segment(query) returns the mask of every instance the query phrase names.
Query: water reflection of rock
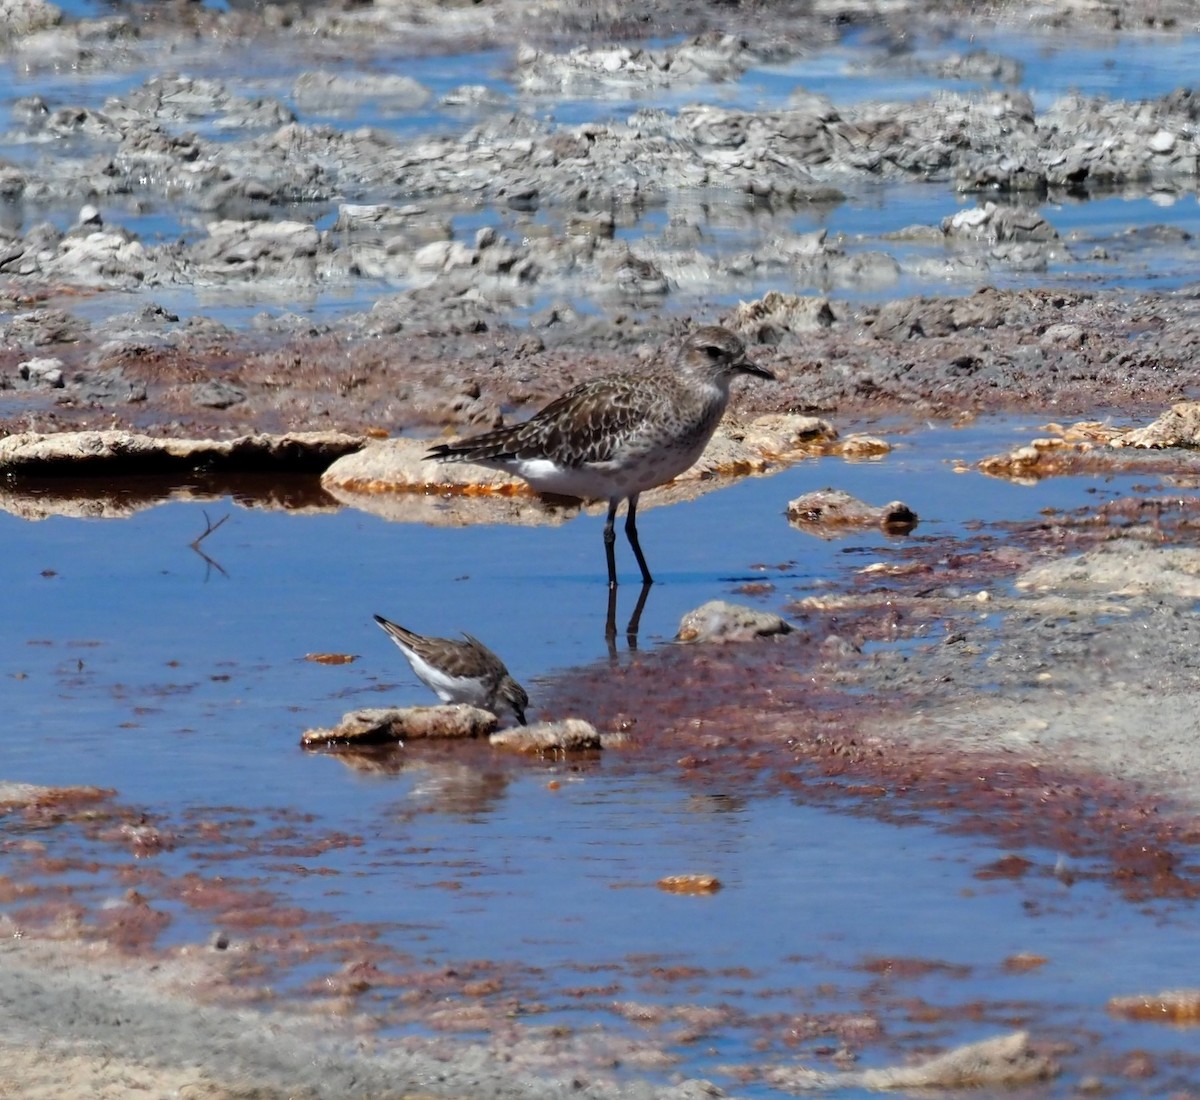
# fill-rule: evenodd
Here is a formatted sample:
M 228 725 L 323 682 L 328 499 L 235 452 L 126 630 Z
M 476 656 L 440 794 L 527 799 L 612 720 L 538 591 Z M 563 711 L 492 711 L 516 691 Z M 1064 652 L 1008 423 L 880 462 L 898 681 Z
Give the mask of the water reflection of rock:
M 22 479 L 19 488 L 0 486 L 0 509 L 25 520 L 38 521 L 54 516 L 95 519 L 122 519 L 165 503 L 214 503 L 230 499 L 243 508 L 311 515 L 338 511 L 342 505 L 310 475 L 195 474 L 187 476 L 187 484 L 181 485 L 179 476 L 145 476 L 114 478 L 88 478 Z
M 583 510 L 602 515 L 606 506 L 597 505 L 585 510 L 579 502 L 561 498 L 542 498 L 494 493 L 485 495 L 435 494 L 416 492 L 356 492 L 328 485 L 328 494 L 343 505 L 367 512 L 391 522 L 416 523 L 434 526 L 466 526 L 476 524 L 498 524 L 516 526 L 555 526 L 568 522 Z
M 342 748 L 330 754 L 348 769 L 363 774 L 410 778 L 413 782 L 404 799 L 396 804 L 395 815 L 403 818 L 423 813 L 442 813 L 471 818 L 486 815 L 494 811 L 505 796 L 510 782 L 510 772 L 463 760 L 447 759 L 440 760 L 414 754 L 401 747 L 391 745 Z

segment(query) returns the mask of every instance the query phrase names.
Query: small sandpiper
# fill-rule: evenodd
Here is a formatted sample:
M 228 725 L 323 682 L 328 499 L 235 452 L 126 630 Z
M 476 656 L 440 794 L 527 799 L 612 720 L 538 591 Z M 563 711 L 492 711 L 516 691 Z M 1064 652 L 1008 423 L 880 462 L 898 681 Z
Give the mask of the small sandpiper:
M 464 703 L 481 707 L 499 715 L 503 709 L 508 709 L 522 726 L 526 724 L 525 712 L 529 698 L 523 687 L 512 678 L 503 662 L 493 652 L 472 636 L 464 633 L 464 640 L 421 636 L 377 614 L 373 618 L 402 651 L 417 676 L 445 703 Z
M 516 474 L 538 492 L 585 499 L 607 499 L 609 505 L 604 534 L 610 589 L 617 586 L 614 522 L 620 501 L 629 500 L 625 529 L 646 586 L 654 582 L 637 538 L 636 513 L 639 494 L 678 476 L 697 461 L 716 428 L 728 404 L 730 380 L 742 373 L 774 381 L 775 375 L 747 358 L 742 340 L 727 328 L 706 325 L 686 336 L 671 367 L 604 375 L 573 387 L 527 421 L 456 442 L 433 446 L 426 457 L 450 461 L 465 461 Z

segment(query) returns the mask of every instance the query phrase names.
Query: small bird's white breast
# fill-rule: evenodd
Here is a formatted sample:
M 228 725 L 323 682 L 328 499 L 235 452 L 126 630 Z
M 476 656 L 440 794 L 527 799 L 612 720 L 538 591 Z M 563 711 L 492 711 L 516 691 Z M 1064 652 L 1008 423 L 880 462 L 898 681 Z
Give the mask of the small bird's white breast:
M 404 652 L 415 674 L 445 703 L 463 703 L 487 708 L 489 701 L 489 696 L 486 684 L 480 678 L 460 677 L 452 676 L 425 661 L 415 653 L 405 647 Z

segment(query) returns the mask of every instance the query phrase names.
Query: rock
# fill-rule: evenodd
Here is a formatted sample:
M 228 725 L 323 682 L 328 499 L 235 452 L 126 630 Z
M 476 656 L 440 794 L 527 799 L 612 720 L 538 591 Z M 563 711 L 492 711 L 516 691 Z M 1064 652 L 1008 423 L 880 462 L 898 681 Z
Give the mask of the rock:
M 246 398 L 246 392 L 231 384 L 217 379 L 192 385 L 191 390 L 191 397 L 194 404 L 217 409 L 223 409 L 244 402 Z
M 1027 591 L 1110 595 L 1122 597 L 1152 597 L 1157 600 L 1187 603 L 1200 599 L 1200 548 L 1152 546 L 1133 537 L 1120 537 L 1101 544 L 1083 554 L 1057 559 L 1030 569 L 1017 578 L 1016 587 Z
M 716 893 L 722 888 L 722 884 L 716 876 L 705 874 L 683 874 L 666 876 L 658 880 L 657 887 L 665 892 L 689 895 L 708 895 Z
M 981 206 L 965 209 L 943 219 L 941 228 L 947 237 L 979 239 L 991 242 L 1020 241 L 1032 241 L 1043 242 L 1057 240 L 1059 235 L 1050 223 L 1034 210 L 998 205 L 992 202 L 988 202 Z
M 1177 141 L 1175 134 L 1165 129 L 1160 129 L 1148 140 L 1148 146 L 1151 152 L 1158 154 L 1171 153 L 1175 148 Z
M 770 413 L 759 416 L 744 424 L 736 427 L 729 421 L 725 426 L 726 430 L 737 432 L 743 445 L 766 460 L 793 460 L 808 455 L 825 454 L 838 437 L 838 433 L 830 422 L 820 417 L 788 413 Z
M 832 534 L 841 534 L 845 529 L 879 525 L 888 533 L 908 533 L 918 524 L 918 517 L 908 506 L 898 500 L 882 506 L 871 506 L 840 490 L 828 488 L 807 493 L 788 502 L 787 515 L 792 525 L 806 531 L 828 537 Z
M 216 128 L 226 130 L 264 129 L 279 126 L 294 120 L 293 113 L 277 100 L 268 98 L 247 98 L 231 92 L 221 80 L 173 75 L 154 75 L 125 96 L 108 100 L 105 105 L 105 115 L 123 124 L 135 126 L 150 119 L 175 123 L 189 123 L 195 120 L 210 120 Z
M 1185 401 L 1177 403 L 1148 426 L 1130 431 L 1112 440 L 1110 445 L 1117 447 L 1152 448 L 1185 447 L 1200 447 L 1200 401 Z
M 310 748 L 341 744 L 358 746 L 438 738 L 457 739 L 481 737 L 494 731 L 499 723 L 497 717 L 489 711 L 464 704 L 394 708 L 364 708 L 346 713 L 336 727 L 306 730 L 301 737 L 301 746 Z
M 1200 989 L 1191 988 L 1166 991 L 1151 995 L 1115 996 L 1108 1001 L 1107 1008 L 1110 1013 L 1130 1019 L 1143 1020 L 1177 1025 L 1182 1024 L 1193 1025 L 1200 1022 Z
M 1047 1079 L 1059 1075 L 1060 1067 L 1050 1056 L 1035 1052 L 1025 1031 L 1010 1034 L 965 1045 L 917 1064 L 841 1073 L 833 1073 L 802 1068 L 773 1068 L 767 1071 L 768 1081 L 778 1087 L 798 1090 L 825 1089 L 955 1089 L 1014 1086 Z
M 95 223 L 82 223 L 78 229 L 61 240 L 55 255 L 39 264 L 42 274 L 66 278 L 77 284 L 129 290 L 140 288 L 153 269 L 154 263 L 143 244 L 124 229 L 97 229 L 88 232 Z
M 721 600 L 713 600 L 686 614 L 681 621 L 676 640 L 682 642 L 741 642 L 790 632 L 794 628 L 777 614 Z
M 69 802 L 90 803 L 104 801 L 115 792 L 106 789 L 88 786 L 62 787 L 45 786 L 22 782 L 0 780 L 0 817 L 14 810 L 42 805 L 52 806 Z
M 425 458 L 430 446 L 429 440 L 398 438 L 374 442 L 332 464 L 321 477 L 323 486 L 358 493 L 440 490 L 465 492 L 473 494 L 525 495 L 529 491 L 522 480 L 511 475 L 466 463 L 444 463 Z
M 597 94 L 618 89 L 645 89 L 718 80 L 733 80 L 762 59 L 745 40 L 735 35 L 712 32 L 696 36 L 676 45 L 660 49 L 645 49 L 634 46 L 614 45 L 594 48 L 581 45 L 563 56 L 524 47 L 517 54 L 517 87 L 526 92 L 559 92 L 571 95 Z
M 62 21 L 63 15 L 61 9 L 45 0 L 1 0 L 0 5 L 0 41 L 32 34 L 33 32 L 56 26 Z
M 72 378 L 72 389 L 80 401 L 91 405 L 106 406 L 138 403 L 147 399 L 147 390 L 144 382 L 128 378 L 120 366 L 104 369 L 81 372 Z
M 865 1070 L 861 1075 L 863 1088 L 967 1088 L 1009 1086 L 1046 1079 L 1058 1075 L 1059 1067 L 1049 1056 L 1033 1051 L 1026 1032 L 1017 1032 L 965 1045 L 917 1065 Z
M 857 434 L 848 437 L 827 449 L 827 453 L 836 453 L 849 460 L 876 458 L 891 452 L 893 446 L 884 440 L 873 436 Z
M 193 470 L 199 467 L 212 470 L 251 470 L 284 469 L 300 471 L 321 470 L 332 461 L 363 446 L 363 438 L 336 432 L 300 432 L 281 435 L 251 435 L 223 441 L 164 439 L 115 430 L 54 433 L 20 433 L 0 439 L 0 473 L 12 476 L 66 476 L 125 473 L 162 473 Z
M 35 358 L 18 364 L 18 373 L 20 378 L 28 382 L 32 387 L 45 388 L 62 388 L 64 384 L 63 375 L 63 361 L 56 358 Z
M 435 240 L 417 249 L 412 258 L 412 263 L 415 270 L 427 273 L 442 273 L 458 269 L 471 268 L 476 261 L 475 253 L 462 242 L 450 240 Z
M 930 301 L 923 299 L 901 299 L 885 303 L 880 307 L 872 322 L 870 331 L 875 338 L 895 341 L 903 341 L 949 335 L 956 327 L 953 321 L 951 304 L 941 301 Z
M 992 476 L 1007 477 L 1020 483 L 1031 484 L 1039 478 L 1064 472 L 1070 459 L 1081 451 L 1088 449 L 1089 444 L 1070 444 L 1063 440 L 1047 438 L 1037 440 L 1006 453 L 987 457 L 978 463 L 978 470 Z
M 836 319 L 828 299 L 824 297 L 800 296 L 773 290 L 756 301 L 739 303 L 728 323 L 728 327 L 742 334 L 755 343 L 766 344 L 779 344 L 783 333 L 801 333 L 819 331 L 832 327 Z
M 599 750 L 608 743 L 590 723 L 581 719 L 570 718 L 559 721 L 540 723 L 493 732 L 489 739 L 493 746 L 523 753 L 552 753 Z

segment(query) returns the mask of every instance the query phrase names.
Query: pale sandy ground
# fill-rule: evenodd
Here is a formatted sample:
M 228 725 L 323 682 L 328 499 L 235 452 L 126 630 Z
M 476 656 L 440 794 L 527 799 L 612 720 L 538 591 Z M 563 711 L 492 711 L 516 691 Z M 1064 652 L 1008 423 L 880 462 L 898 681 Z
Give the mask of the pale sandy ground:
M 4 1100 L 122 1100 L 147 1097 L 177 1097 L 181 1100 L 320 1100 L 324 1098 L 475 1097 L 555 1098 L 560 1096 L 698 1098 L 709 1092 L 695 1082 L 658 1090 L 636 1085 L 620 1090 L 522 1074 L 476 1045 L 454 1044 L 453 1061 L 391 1048 L 379 1053 L 355 1038 L 353 1019 L 322 1023 L 275 1013 L 198 1004 L 187 995 L 190 985 L 211 983 L 218 962 L 207 952 L 161 965 L 135 963 L 101 947 L 12 936 L 0 941 L 0 1094 Z
M 1189 814 L 1200 810 L 1200 622 L 1194 609 L 1200 594 L 1200 549 L 1163 544 L 1155 531 L 1143 529 L 1088 550 L 1034 566 L 1018 576 L 1016 596 L 980 602 L 976 592 L 964 594 L 965 640 L 924 653 L 918 672 L 926 702 L 891 733 L 899 741 L 941 744 L 981 753 L 1005 752 L 1040 765 L 1101 774 L 1138 784 Z M 862 682 L 882 691 L 911 687 L 914 673 L 885 656 L 871 665 Z

